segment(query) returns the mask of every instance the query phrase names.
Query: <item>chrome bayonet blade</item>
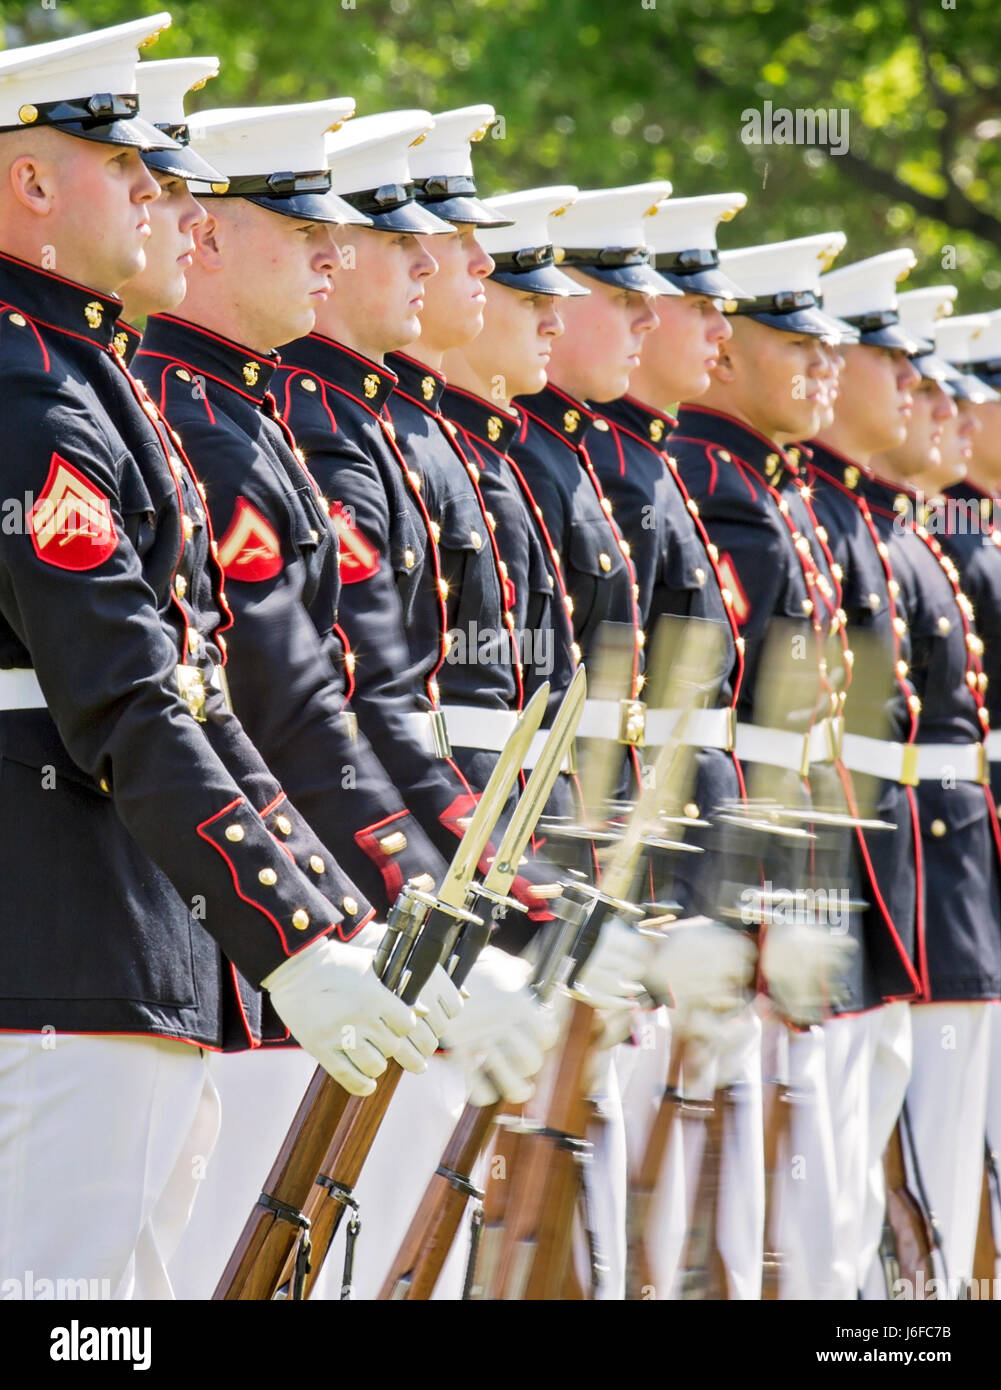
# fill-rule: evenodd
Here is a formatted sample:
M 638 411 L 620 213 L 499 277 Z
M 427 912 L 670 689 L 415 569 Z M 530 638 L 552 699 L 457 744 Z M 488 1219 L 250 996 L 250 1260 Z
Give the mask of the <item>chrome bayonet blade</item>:
M 601 885 L 603 893 L 613 898 L 628 899 L 646 837 L 655 832 L 659 818 L 664 808 L 684 802 L 686 784 L 694 774 L 694 750 L 682 742 L 688 717 L 693 710 L 714 702 L 720 679 L 719 675 L 724 638 L 722 625 L 702 620 L 664 618 L 660 623 L 669 625 L 678 641 L 671 643 L 676 654 L 670 668 L 664 705 L 678 711 L 679 716 L 659 753 L 651 773 L 644 776 L 645 786 L 621 835 L 602 870 Z
M 500 754 L 438 892 L 439 901 L 453 907 L 460 907 L 465 900 L 468 887 L 476 874 L 480 859 L 506 803 L 533 738 L 540 726 L 546 711 L 550 687 L 548 683 L 543 683 L 522 712 L 517 724 Z
M 483 886 L 491 892 L 506 894 L 516 875 L 520 860 L 549 798 L 574 737 L 586 699 L 587 687 L 585 671 L 580 667 L 568 688 L 550 729 L 544 746 L 508 826 Z

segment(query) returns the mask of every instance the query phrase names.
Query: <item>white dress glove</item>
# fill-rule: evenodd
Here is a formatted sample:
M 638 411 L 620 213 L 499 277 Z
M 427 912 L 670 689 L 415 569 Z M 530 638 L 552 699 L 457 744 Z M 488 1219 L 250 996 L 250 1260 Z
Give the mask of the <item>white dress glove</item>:
M 618 918 L 612 917 L 603 922 L 598 940 L 585 965 L 579 973 L 572 993 L 574 997 L 601 1009 L 629 1009 L 645 991 L 644 979 L 654 950 L 649 935 L 644 935 L 629 927 Z
M 418 1016 L 415 1028 L 396 1044 L 392 1054 L 396 1061 L 407 1070 L 418 1074 L 424 1071 L 450 1021 L 454 1020 L 462 1011 L 463 1003 L 461 994 L 441 965 L 437 965 L 424 989 L 420 994 L 415 1012 Z
M 664 999 L 672 996 L 679 1009 L 704 1009 L 727 1012 L 740 1007 L 744 1001 L 743 992 L 753 980 L 757 951 L 753 942 L 745 933 L 702 916 L 678 920 L 661 932 L 643 934 L 652 941 L 652 955 L 643 980 L 653 998 Z
M 825 928 L 799 923 L 773 923 L 767 930 L 762 951 L 762 965 L 771 998 L 781 1013 L 792 1022 L 803 1024 L 820 1023 L 829 1014 L 831 1005 L 837 1003 L 843 995 L 844 975 L 858 944 L 847 936 L 835 935 Z
M 417 1021 L 414 1012 L 382 985 L 372 969 L 373 951 L 324 937 L 315 941 L 270 973 L 261 983 L 269 992 L 275 1009 L 296 1040 L 352 1095 L 370 1095 L 375 1089 L 374 1078 L 382 1074 L 400 1038 L 414 1030 Z
M 559 1029 L 554 1011 L 539 1002 L 527 985 L 532 970 L 528 962 L 488 945 L 467 977 L 467 997 L 461 1015 L 448 1024 L 442 1043 L 451 1049 L 466 1073 L 472 1103 L 481 1107 L 502 1099 L 514 1104 L 528 1100 L 535 1090 L 530 1080 L 542 1067 L 545 1052 L 555 1044 Z

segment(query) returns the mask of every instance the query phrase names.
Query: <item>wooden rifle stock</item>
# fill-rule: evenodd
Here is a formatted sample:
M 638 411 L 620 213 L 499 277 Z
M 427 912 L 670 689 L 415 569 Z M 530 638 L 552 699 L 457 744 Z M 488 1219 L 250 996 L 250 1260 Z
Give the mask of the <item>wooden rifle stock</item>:
M 581 1189 L 578 1152 L 586 1134 L 589 1106 L 584 1093 L 584 1074 L 591 1055 L 596 1022 L 592 1007 L 575 1000 L 541 1131 L 524 1134 L 518 1173 L 514 1175 L 506 1222 L 509 1238 L 501 1254 L 495 1297 L 510 1299 L 560 1299 L 580 1288 L 570 1273 L 575 1213 Z
M 724 1090 L 716 1092 L 712 1100 L 704 1102 L 681 1101 L 682 1124 L 701 1130 L 702 1146 L 699 1168 L 699 1175 L 682 1262 L 682 1299 L 728 1300 L 728 1287 L 725 1269 L 716 1239 L 725 1114 L 730 1104 L 729 1094 Z
M 650 1252 L 652 1233 L 650 1229 L 656 1192 L 669 1150 L 681 1099 L 679 1089 L 684 1057 L 684 1041 L 680 1037 L 672 1036 L 667 1079 L 656 1115 L 650 1129 L 635 1179 L 631 1182 L 628 1197 L 627 1295 L 628 1300 L 642 1300 L 645 1289 L 653 1286 L 655 1282 Z
M 997 1276 L 997 1262 L 999 1253 L 994 1228 L 992 1205 L 992 1169 L 994 1160 L 989 1148 L 986 1144 L 977 1234 L 973 1266 L 973 1278 L 979 1281 L 979 1296 L 981 1300 L 994 1300 L 994 1281 Z
M 352 1097 L 321 1068 L 316 1069 L 262 1190 L 264 1194 L 286 1205 L 293 1212 L 302 1212 L 309 1198 L 325 1152 Z M 251 1212 L 213 1296 L 213 1301 L 270 1300 L 280 1285 L 283 1271 L 295 1254 L 302 1229 L 260 1203 Z
M 917 1274 L 921 1269 L 926 1284 L 934 1276 L 933 1257 L 934 1239 L 927 1213 L 908 1187 L 904 1159 L 901 1127 L 899 1119 L 890 1137 L 884 1157 L 884 1170 L 886 1186 L 886 1220 L 892 1233 L 896 1259 L 900 1278 L 911 1280 L 912 1287 L 917 1287 Z
M 765 1248 L 763 1254 L 762 1279 L 762 1301 L 774 1301 L 780 1297 L 782 1257 L 778 1248 L 777 1233 L 776 1197 L 778 1184 L 778 1165 L 783 1142 L 789 1130 L 791 1100 L 788 1087 L 778 1081 L 764 1086 Z
M 386 1070 L 378 1080 L 374 1094 L 366 1097 L 350 1096 L 305 1202 L 304 1213 L 310 1222 L 311 1256 L 303 1290 L 304 1298 L 310 1296 L 348 1204 L 338 1198 L 338 1191 L 349 1195 L 355 1186 L 403 1073 L 403 1068 L 394 1060 L 390 1060 Z M 289 1260 L 286 1265 L 278 1287 L 291 1286 L 295 1260 Z
M 460 1226 L 470 1194 L 472 1171 L 489 1138 L 500 1105 L 499 1101 L 481 1108 L 467 1103 L 444 1152 L 438 1168 L 429 1181 L 421 1201 L 378 1296 L 380 1300 L 425 1300 L 430 1299 Z

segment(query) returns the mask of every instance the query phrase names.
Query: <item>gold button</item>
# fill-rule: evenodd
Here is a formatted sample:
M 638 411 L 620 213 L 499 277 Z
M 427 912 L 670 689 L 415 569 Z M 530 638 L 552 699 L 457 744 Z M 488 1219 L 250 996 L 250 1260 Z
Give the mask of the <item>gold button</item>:
M 194 629 L 189 629 L 187 635 L 187 643 L 189 651 L 193 654 L 198 650 L 200 643 L 200 634 Z
M 237 843 L 243 840 L 245 836 L 245 832 L 242 826 L 238 824 L 234 824 L 227 826 L 224 832 L 226 839 L 232 842 Z
M 176 372 L 176 377 L 184 382 L 189 382 L 192 380 L 191 375 L 185 368 L 179 368 Z
M 831 564 L 831 571 L 834 578 L 839 582 L 843 579 L 843 569 L 837 562 Z
M 582 659 L 581 647 L 574 641 L 571 645 L 571 652 L 575 660 L 579 663 Z
M 408 470 L 407 473 L 408 480 L 415 491 L 419 493 L 421 489 L 422 481 L 420 476 L 415 470 Z
M 704 585 L 706 580 L 706 571 L 701 567 L 696 567 L 694 574 L 697 582 L 700 587 Z
M 606 515 L 611 516 L 613 510 L 611 500 L 607 497 L 603 497 L 601 500 L 601 508 L 605 511 Z
M 875 610 L 879 607 L 880 601 L 880 597 L 878 593 L 874 592 L 870 592 L 868 596 L 868 602 L 871 609 Z
M 293 914 L 291 919 L 293 927 L 297 930 L 302 931 L 306 930 L 310 924 L 310 918 L 308 913 L 303 909 L 297 909 Z
M 901 680 L 907 676 L 909 669 L 907 662 L 900 660 L 895 663 L 896 674 Z
M 448 656 L 453 646 L 453 636 L 451 632 L 445 632 L 443 635 L 443 648 L 445 656 Z
M 101 778 L 99 785 L 101 790 L 106 793 L 110 793 L 110 786 L 108 780 L 105 778 Z
M 574 610 L 574 605 L 572 597 L 570 595 L 566 595 L 564 599 L 565 604 L 568 615 L 572 615 Z
M 287 836 L 291 834 L 292 830 L 292 823 L 285 815 L 279 815 L 276 819 L 275 824 L 277 829 L 282 835 Z
M 978 676 L 978 688 L 981 693 L 986 691 L 989 683 L 989 679 L 986 673 L 981 672 Z
M 359 905 L 356 899 L 347 894 L 342 901 L 342 906 L 346 915 L 351 916 L 357 914 Z
M 907 623 L 903 618 L 895 617 L 892 624 L 894 629 L 898 636 L 902 636 L 907 630 Z
M 438 682 L 433 679 L 428 682 L 429 695 L 436 706 L 439 702 L 440 698 L 440 692 Z
M 936 818 L 932 822 L 930 827 L 931 833 L 934 837 L 939 838 L 944 837 L 947 832 L 947 827 L 944 821 Z
M 488 511 L 485 513 L 487 522 L 492 531 L 496 531 L 497 525 L 496 517 L 490 512 Z
M 722 461 L 727 462 L 731 461 L 731 457 L 730 453 L 724 450 L 720 452 L 719 457 Z
M 695 500 L 689 497 L 687 504 L 688 509 L 693 516 L 697 518 L 699 515 L 699 509 Z
M 275 870 L 271 868 L 265 868 L 259 871 L 258 876 L 259 881 L 262 885 L 270 887 L 274 886 L 277 882 L 278 876 Z
M 709 543 L 707 547 L 708 554 L 713 561 L 714 562 L 718 561 L 719 555 L 718 547 L 713 543 Z
M 877 544 L 877 551 L 881 558 L 888 558 L 888 549 L 884 541 L 879 541 Z
M 937 625 L 938 629 L 941 633 L 946 634 L 951 630 L 951 622 L 944 614 L 937 619 Z
M 620 550 L 627 559 L 631 558 L 631 547 L 628 541 L 622 539 L 620 543 Z
M 555 578 L 552 572 L 547 572 L 547 576 L 548 584 L 551 589 L 555 587 Z
M 479 532 L 474 529 L 470 533 L 470 539 L 474 547 L 478 550 L 482 545 L 482 538 Z
M 814 609 L 813 602 L 809 599 L 803 599 L 801 602 L 801 606 L 804 613 L 808 616 L 812 614 Z
M 911 713 L 916 715 L 920 714 L 922 706 L 920 698 L 916 695 L 908 696 L 908 706 Z
M 16 326 L 26 326 L 26 320 L 20 313 L 11 313 L 9 317 L 9 322 Z
M 176 593 L 179 598 L 183 598 L 187 589 L 187 582 L 184 576 L 179 574 L 175 577 L 174 584 L 174 588 Z
M 899 582 L 892 578 L 888 580 L 888 590 L 891 597 L 895 599 L 899 596 L 900 590 Z
M 606 573 L 610 571 L 612 564 L 610 557 L 607 553 L 603 552 L 599 554 L 598 559 L 600 567 Z
M 821 526 L 816 526 L 816 535 L 820 541 L 826 544 L 828 540 L 828 534 L 825 527 Z M 807 488 L 807 493 L 810 491 Z
M 789 508 L 787 503 L 784 498 L 780 498 L 778 504 L 778 508 L 781 514 L 784 516 L 788 515 Z
M 966 681 L 971 690 L 975 690 L 977 687 L 977 677 L 975 673 L 971 671 L 967 671 L 966 676 Z
M 844 654 L 844 660 L 847 667 L 851 668 L 854 664 L 855 654 L 851 649 L 845 649 Z
M 307 377 L 302 379 L 301 383 L 302 389 L 312 393 L 317 391 L 317 383 L 312 379 Z
M 382 851 L 388 855 L 399 853 L 407 847 L 408 840 L 406 834 L 402 831 L 394 831 L 380 838 L 378 842 Z
M 473 481 L 478 483 L 480 478 L 480 472 L 477 466 L 470 462 L 468 465 L 468 472 Z M 445 421 L 446 427 L 454 434 L 455 430 L 450 421 Z
M 638 630 L 636 633 L 636 645 L 639 649 L 645 647 L 646 637 L 646 633 L 642 630 Z
M 315 854 L 310 856 L 309 863 L 311 870 L 318 875 L 325 873 L 325 864 L 322 858 Z
M 191 540 L 194 533 L 194 521 L 186 514 L 182 516 L 182 529 L 186 540 Z
M 736 639 L 736 646 L 739 653 L 743 654 L 745 650 L 745 639 L 739 635 Z
M 687 818 L 696 819 L 699 817 L 699 808 L 697 804 L 693 802 L 690 802 L 684 805 L 684 814 Z
M 640 586 L 635 582 L 632 586 L 632 596 L 634 601 L 638 601 L 640 597 Z
M 412 549 L 407 548 L 404 553 L 404 558 L 405 566 L 409 569 L 413 568 L 415 561 L 415 553 Z
M 606 432 L 610 429 L 608 423 L 603 419 L 599 417 L 593 421 L 594 428 L 602 432 Z
M 438 522 L 433 520 L 429 523 L 433 538 L 436 544 L 440 541 L 441 528 Z
M 349 651 L 345 653 L 344 661 L 346 671 L 350 674 L 354 674 L 356 660 L 354 652 Z
M 441 577 L 438 582 L 438 588 L 441 599 L 447 598 L 449 591 L 449 586 L 448 581 Z

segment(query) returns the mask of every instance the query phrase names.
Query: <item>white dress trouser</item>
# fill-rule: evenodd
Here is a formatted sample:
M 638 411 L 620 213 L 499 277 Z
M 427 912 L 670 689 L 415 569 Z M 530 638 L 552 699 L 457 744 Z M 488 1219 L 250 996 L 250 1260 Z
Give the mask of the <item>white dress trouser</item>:
M 886 1191 L 883 1161 L 885 1151 L 905 1098 L 912 1065 L 911 1005 L 905 1002 L 893 1002 L 878 1010 L 878 1025 L 873 1041 L 873 1057 L 869 1088 L 869 1155 L 865 1205 L 859 1249 L 857 1277 L 859 1286 L 867 1299 L 885 1300 L 888 1296 L 885 1274 L 877 1256 L 885 1215 Z
M 199 1169 L 199 1192 L 191 1220 L 170 1265 L 170 1275 L 179 1299 L 210 1299 L 279 1150 L 316 1066 L 311 1056 L 297 1049 L 261 1049 L 250 1052 L 212 1055 L 210 1069 L 221 1100 L 221 1124 L 218 1142 L 210 1161 Z
M 2 1297 L 83 1297 L 168 1299 L 174 1296 L 166 1268 L 187 1222 L 198 1184 L 197 1174 L 212 1150 L 218 1125 L 218 1101 L 201 1048 L 155 1038 L 42 1033 L 0 1034 L 0 1289 Z
M 972 1275 L 981 1189 L 993 1018 L 999 1006 L 988 1002 L 914 1004 L 911 1011 L 913 1034 L 913 1071 L 907 1094 L 907 1106 L 920 1175 L 941 1234 L 950 1298 L 956 1298 L 963 1279 Z M 915 1193 L 919 1190 L 908 1146 L 904 1145 L 909 1180 Z
M 781 1299 L 830 1300 L 839 1296 L 835 1268 L 835 1235 L 837 1220 L 836 1163 L 826 1065 L 826 1037 L 820 1025 L 798 1032 L 773 1019 L 766 1023 L 765 1076 L 775 1078 L 792 1088 L 785 1141 L 779 1148 L 773 1191 L 772 1229 L 775 1246 L 782 1258 L 780 1292 Z

